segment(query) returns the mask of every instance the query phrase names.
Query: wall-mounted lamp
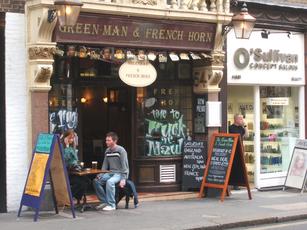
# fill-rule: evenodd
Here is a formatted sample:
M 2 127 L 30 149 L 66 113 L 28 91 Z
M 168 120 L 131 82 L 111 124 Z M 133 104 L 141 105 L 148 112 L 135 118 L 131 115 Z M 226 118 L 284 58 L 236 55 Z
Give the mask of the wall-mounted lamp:
M 235 34 L 235 35 L 237 39 L 249 39 L 250 36 L 255 24 L 256 20 L 253 16 L 248 13 L 248 11 L 247 6 L 245 2 L 243 2 L 242 7 L 239 13 L 234 15 L 232 18 L 232 24 L 225 27 L 223 33 L 223 35 L 227 34 L 233 27 Z M 232 5 L 237 6 L 238 2 L 236 1 L 232 1 Z
M 253 16 L 248 13 L 248 11 L 246 3 L 244 2 L 241 9 L 240 13 L 233 16 L 232 18 L 232 22 L 236 38 L 241 39 L 249 39 L 250 36 L 255 24 L 256 20 Z
M 57 15 L 60 25 L 61 26 L 71 26 L 75 25 L 79 16 L 81 8 L 83 5 L 81 1 L 82 0 L 56 0 L 54 1 L 55 9 L 51 10 L 48 11 L 48 22 L 53 22 Z
M 87 102 L 87 99 L 83 97 L 80 99 L 80 102 L 84 104 L 85 103 Z

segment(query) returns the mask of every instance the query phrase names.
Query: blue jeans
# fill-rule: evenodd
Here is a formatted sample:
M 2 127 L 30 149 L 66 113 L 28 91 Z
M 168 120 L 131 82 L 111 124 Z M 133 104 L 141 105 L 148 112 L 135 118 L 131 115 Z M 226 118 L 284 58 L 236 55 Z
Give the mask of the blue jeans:
M 103 173 L 105 174 L 100 174 L 95 178 L 93 182 L 94 188 L 99 200 L 103 203 L 105 203 L 112 207 L 116 208 L 115 193 L 115 184 L 119 182 L 122 179 L 121 174 L 117 173 Z M 104 189 L 104 184 L 106 189 L 105 191 Z

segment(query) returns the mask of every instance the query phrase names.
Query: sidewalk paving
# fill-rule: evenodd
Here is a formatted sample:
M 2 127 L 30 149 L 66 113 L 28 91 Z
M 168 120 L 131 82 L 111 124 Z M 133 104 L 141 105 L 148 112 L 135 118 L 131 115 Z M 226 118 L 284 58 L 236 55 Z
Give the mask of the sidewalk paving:
M 271 223 L 302 219 L 307 219 L 307 194 L 301 194 L 296 190 L 287 190 L 285 191 L 273 191 L 261 192 L 255 191 L 252 193 L 253 199 L 249 201 L 246 191 L 234 192 L 231 196 L 226 198 L 224 202 L 220 202 L 218 198 L 213 198 L 161 201 L 150 201 L 142 202 L 138 208 L 134 209 L 132 203 L 129 210 L 124 209 L 124 204 L 121 203 L 118 210 L 110 212 L 96 211 L 89 211 L 82 213 L 76 212 L 77 218 L 73 220 L 69 211 L 62 212 L 58 215 L 48 212 L 41 213 L 37 223 L 33 223 L 33 212 L 28 211 L 22 212 L 22 217 L 17 220 L 16 213 L 0 214 L 0 228 L 4 230 L 27 229 L 36 230 L 55 229 L 60 230 L 107 229 L 123 229 L 127 230 L 146 229 L 150 230 L 179 229 L 225 229 L 248 226 L 255 224 L 260 224 Z

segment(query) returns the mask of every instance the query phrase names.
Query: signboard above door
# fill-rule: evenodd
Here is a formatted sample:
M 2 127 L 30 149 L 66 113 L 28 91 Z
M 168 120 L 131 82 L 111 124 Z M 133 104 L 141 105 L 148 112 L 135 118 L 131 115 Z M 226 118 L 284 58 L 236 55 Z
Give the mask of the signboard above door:
M 154 19 L 123 16 L 88 14 L 81 14 L 76 25 L 74 26 L 58 26 L 55 31 L 54 41 L 60 43 L 66 43 L 99 44 L 120 46 L 127 47 L 155 48 L 173 50 L 206 51 L 212 50 L 213 48 L 215 35 L 216 25 L 212 23 L 205 23 Z
M 130 86 L 137 87 L 145 87 L 152 84 L 156 79 L 157 77 L 157 72 L 153 65 L 149 63 L 151 62 L 145 61 L 128 61 L 121 65 L 121 66 L 119 70 L 119 76 L 121 80 L 125 83 Z

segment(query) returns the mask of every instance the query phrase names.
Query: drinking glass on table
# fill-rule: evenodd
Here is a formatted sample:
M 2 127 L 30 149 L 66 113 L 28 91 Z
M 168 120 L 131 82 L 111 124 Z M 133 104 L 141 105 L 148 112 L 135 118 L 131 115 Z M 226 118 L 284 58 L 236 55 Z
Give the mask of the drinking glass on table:
M 96 161 L 92 161 L 92 169 L 97 170 L 97 166 L 98 162 Z

